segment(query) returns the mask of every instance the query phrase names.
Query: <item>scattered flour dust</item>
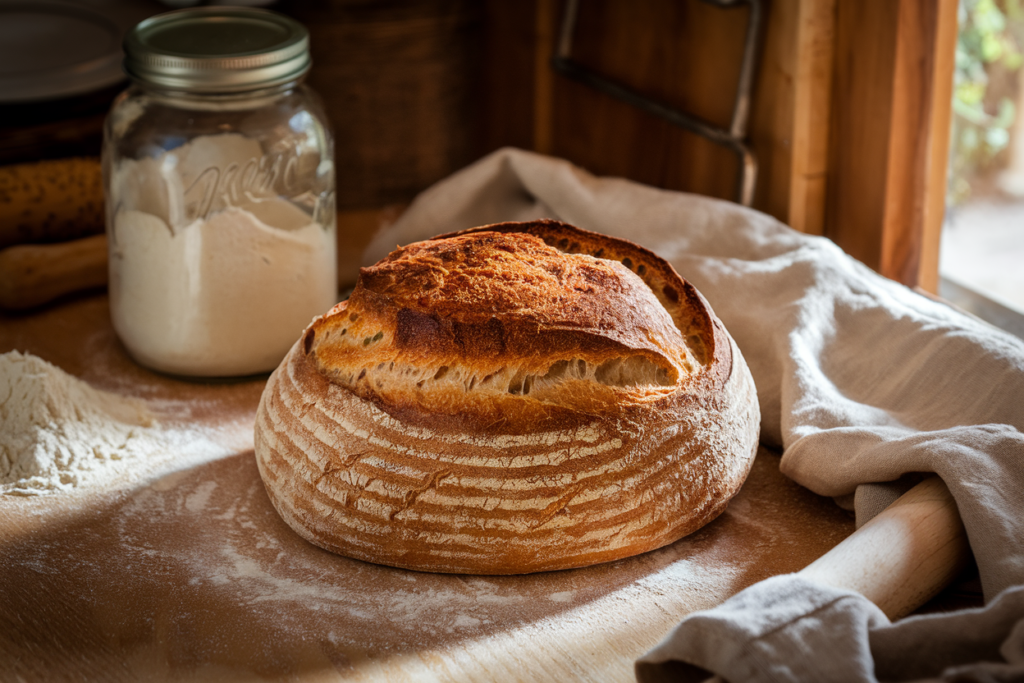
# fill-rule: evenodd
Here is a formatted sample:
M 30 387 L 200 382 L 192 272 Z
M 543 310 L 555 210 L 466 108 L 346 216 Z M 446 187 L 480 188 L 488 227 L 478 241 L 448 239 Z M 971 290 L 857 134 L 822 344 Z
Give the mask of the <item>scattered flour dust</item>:
M 204 437 L 176 430 L 162 429 L 143 401 L 98 390 L 34 355 L 12 351 L 0 355 L 0 495 L 43 495 L 109 483 L 135 475 L 154 459 L 171 455 L 185 446 L 193 455 L 221 448 Z

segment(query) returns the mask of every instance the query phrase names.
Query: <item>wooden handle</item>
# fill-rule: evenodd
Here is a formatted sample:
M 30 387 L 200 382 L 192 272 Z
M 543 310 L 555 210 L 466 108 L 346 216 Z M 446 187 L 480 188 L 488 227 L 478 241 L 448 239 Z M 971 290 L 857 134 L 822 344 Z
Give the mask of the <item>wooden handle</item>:
M 99 157 L 86 158 L 70 158 L 0 166 L 0 248 L 21 244 L 56 243 L 102 233 L 104 228 L 104 209 L 102 171 Z
M 10 310 L 23 310 L 46 303 L 62 295 L 80 290 L 103 286 L 107 281 L 107 242 L 105 234 L 52 245 L 21 245 L 9 247 L 0 251 L 0 307 Z
M 930 476 L 899 498 L 888 508 L 823 556 L 801 571 L 800 575 L 828 585 L 857 591 L 873 602 L 892 620 L 905 616 L 934 596 L 952 581 L 966 565 L 970 551 L 965 530 L 952 497 L 941 478 Z

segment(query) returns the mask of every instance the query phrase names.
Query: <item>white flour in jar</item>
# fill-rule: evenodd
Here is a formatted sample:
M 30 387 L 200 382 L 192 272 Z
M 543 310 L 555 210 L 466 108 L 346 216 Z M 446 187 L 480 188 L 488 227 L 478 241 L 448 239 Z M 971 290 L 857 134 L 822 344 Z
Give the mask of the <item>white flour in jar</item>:
M 34 355 L 12 351 L 0 355 L 0 495 L 43 495 L 103 485 L 140 475 L 171 456 L 181 460 L 185 454 L 204 457 L 221 453 L 225 450 L 199 434 L 161 428 L 143 401 L 98 390 Z
M 125 161 L 114 171 L 115 205 L 111 250 L 110 294 L 113 325 L 130 353 L 141 363 L 159 370 L 186 375 L 227 376 L 269 371 L 275 368 L 312 318 L 327 311 L 336 301 L 336 263 L 333 231 L 313 220 L 311 215 L 288 200 L 279 198 L 269 184 L 260 182 L 261 152 L 258 143 L 237 134 L 200 137 L 159 157 Z M 215 179 L 204 186 L 202 177 Z

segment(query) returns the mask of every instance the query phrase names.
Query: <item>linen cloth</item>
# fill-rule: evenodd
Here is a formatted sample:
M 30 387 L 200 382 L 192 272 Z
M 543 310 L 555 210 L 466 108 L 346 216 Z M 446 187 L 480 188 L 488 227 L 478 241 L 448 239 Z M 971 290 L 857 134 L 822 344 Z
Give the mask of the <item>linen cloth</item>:
M 363 255 L 364 265 L 372 264 L 401 244 L 487 223 L 552 217 L 585 229 L 634 240 L 665 258 L 705 296 L 744 353 L 759 392 L 762 443 L 782 450 L 781 471 L 815 492 L 855 510 L 859 526 L 886 507 L 911 485 L 913 473 L 937 472 L 956 500 L 979 570 L 986 606 L 980 610 L 911 618 L 893 624 L 865 598 L 790 575 L 758 583 L 713 610 L 691 615 L 636 667 L 641 680 L 702 680 L 716 673 L 731 681 L 1024 680 L 1024 342 L 874 273 L 826 239 L 797 233 L 767 215 L 724 201 L 652 188 L 618 178 L 598 178 L 564 161 L 514 149 L 503 148 L 424 191 L 396 223 L 376 236 Z

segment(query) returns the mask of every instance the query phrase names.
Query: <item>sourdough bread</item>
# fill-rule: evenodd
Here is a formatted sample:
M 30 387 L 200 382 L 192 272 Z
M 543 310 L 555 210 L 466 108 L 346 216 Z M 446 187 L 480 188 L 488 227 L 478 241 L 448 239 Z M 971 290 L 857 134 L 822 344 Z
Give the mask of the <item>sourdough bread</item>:
M 398 567 L 435 572 L 508 574 L 570 568 L 622 558 L 669 544 L 715 518 L 743 483 L 757 448 L 759 413 L 753 382 L 742 355 L 703 297 L 664 260 L 637 245 L 551 220 L 485 226 L 400 248 L 374 266 L 363 269 L 352 296 L 313 322 L 270 378 L 259 407 L 255 432 L 256 458 L 271 501 L 284 520 L 310 542 L 346 556 Z

